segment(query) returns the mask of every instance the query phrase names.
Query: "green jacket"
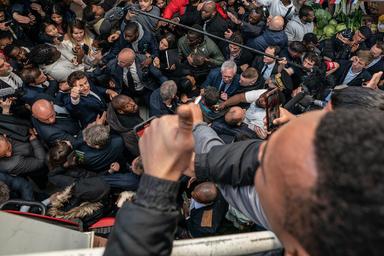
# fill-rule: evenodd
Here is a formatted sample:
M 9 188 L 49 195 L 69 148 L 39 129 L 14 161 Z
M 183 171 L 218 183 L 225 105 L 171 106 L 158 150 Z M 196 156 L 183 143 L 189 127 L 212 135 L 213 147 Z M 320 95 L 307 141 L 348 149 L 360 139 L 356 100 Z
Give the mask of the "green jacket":
M 224 61 L 224 57 L 222 53 L 215 43 L 210 38 L 206 37 L 205 38 L 203 43 L 199 45 L 196 49 L 192 50 L 189 46 L 187 42 L 187 36 L 185 35 L 179 39 L 178 44 L 179 52 L 182 58 L 187 58 L 192 52 L 196 54 L 204 56 L 209 59 L 210 63 L 214 66 L 220 66 Z

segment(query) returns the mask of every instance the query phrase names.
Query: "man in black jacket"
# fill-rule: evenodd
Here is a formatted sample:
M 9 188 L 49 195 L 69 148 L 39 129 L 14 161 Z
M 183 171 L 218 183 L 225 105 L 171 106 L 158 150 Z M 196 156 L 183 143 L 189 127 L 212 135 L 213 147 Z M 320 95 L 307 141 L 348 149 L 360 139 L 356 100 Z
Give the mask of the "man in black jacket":
M 371 76 L 369 72 L 365 70 L 366 66 L 371 62 L 372 58 L 369 51 L 359 51 L 356 56 L 353 57 L 351 61 L 340 61 L 340 66 L 338 70 L 334 74 L 336 81 L 336 85 L 345 84 L 349 86 L 361 86 L 364 82 L 368 82 L 371 78 Z
M 377 254 L 383 250 L 382 240 L 384 227 L 374 216 L 384 217 L 378 206 L 382 200 L 383 186 L 372 185 L 383 183 L 383 164 L 380 160 L 382 140 L 384 132 L 383 113 L 358 110 L 340 111 L 331 112 L 312 112 L 305 114 L 283 127 L 270 137 L 269 141 L 262 144 L 258 151 L 259 167 L 244 180 L 249 183 L 254 177 L 255 187 L 246 185 L 239 180 L 246 174 L 236 172 L 230 181 L 230 186 L 220 188 L 225 198 L 238 209 L 248 206 L 250 217 L 255 218 L 275 233 L 282 243 L 286 254 L 305 255 L 315 255 L 346 254 L 350 255 Z M 176 206 L 177 182 L 192 156 L 193 138 L 191 133 L 193 120 L 198 122 L 195 131 L 201 124 L 202 116 L 196 106 L 184 106 L 179 109 L 178 116 L 166 116 L 153 121 L 140 142 L 145 173 L 142 178 L 135 202 L 126 204 L 119 212 L 115 228 L 110 236 L 105 255 L 124 255 L 128 252 L 137 255 L 169 255 L 177 216 Z M 236 144 L 237 162 L 245 151 L 237 145 L 250 145 L 252 140 Z M 216 174 L 231 171 L 231 169 L 213 169 L 208 177 L 216 180 Z M 351 191 L 364 191 L 365 193 L 351 193 Z M 233 187 L 235 182 L 242 186 Z M 251 151 L 253 159 L 256 154 Z M 361 240 L 362 234 L 366 239 Z

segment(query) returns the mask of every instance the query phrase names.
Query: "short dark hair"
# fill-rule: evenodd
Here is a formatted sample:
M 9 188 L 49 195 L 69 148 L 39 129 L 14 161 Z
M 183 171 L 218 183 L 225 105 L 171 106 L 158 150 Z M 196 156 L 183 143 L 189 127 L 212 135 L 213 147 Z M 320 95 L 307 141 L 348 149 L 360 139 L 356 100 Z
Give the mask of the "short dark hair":
M 242 38 L 241 34 L 237 33 L 233 33 L 231 37 L 230 36 L 230 41 L 240 44 L 243 44 L 244 43 L 243 36 Z
M 306 33 L 303 38 L 303 43 L 312 43 L 316 45 L 318 44 L 318 39 L 316 35 L 317 34 L 311 33 Z
M 301 18 L 305 17 L 309 15 L 309 13 L 314 11 L 313 8 L 307 5 L 304 5 L 300 8 L 299 13 L 299 18 Z
M 317 172 L 317 180 L 311 192 L 311 196 L 304 199 L 299 195 L 295 198 L 289 198 L 288 208 L 285 217 L 286 230 L 297 238 L 310 255 L 381 255 L 384 249 L 384 213 L 383 209 L 384 195 L 384 159 L 382 155 L 382 149 L 384 145 L 384 113 L 380 111 L 371 111 L 357 109 L 329 111 L 323 118 L 316 129 L 314 143 Z M 294 208 L 300 207 L 300 211 Z
M 307 50 L 306 49 L 303 43 L 299 41 L 293 41 L 288 45 L 289 49 L 295 52 L 299 53 L 303 53 Z
M 68 76 L 67 81 L 68 84 L 71 88 L 75 86 L 75 82 L 86 77 L 87 77 L 85 73 L 86 72 L 80 71 L 75 71 L 73 72 Z
M 195 36 L 197 37 L 195 38 L 204 38 L 204 35 L 201 33 L 191 30 L 189 30 L 188 33 L 188 35 Z M 191 27 L 199 30 L 203 30 L 201 26 L 197 24 L 196 24 Z
M 35 82 L 36 78 L 38 78 L 42 71 L 39 68 L 35 67 L 30 67 L 28 68 L 24 68 L 20 71 L 19 75 L 22 80 L 27 84 L 30 84 Z
M 280 52 L 280 47 L 276 45 L 270 45 L 266 48 L 273 49 L 274 51 L 274 56 L 277 56 Z
M 47 65 L 52 64 L 55 51 L 57 51 L 56 48 L 47 44 L 40 44 L 32 48 L 32 49 L 29 54 L 30 61 L 35 64 L 38 65 L 43 65 L 41 64 Z
M 89 22 L 91 22 L 95 20 L 95 15 L 92 11 L 92 7 L 91 5 L 87 5 L 83 10 L 83 17 L 84 21 Z
M 12 39 L 13 37 L 11 32 L 7 31 L 0 31 L 0 40 L 5 39 Z
M 219 100 L 220 95 L 218 90 L 215 87 L 209 86 L 208 87 L 204 89 L 204 95 L 203 93 L 205 105 L 208 107 L 212 107 L 212 106 L 216 105 Z
M 48 164 L 51 170 L 62 165 L 66 162 L 69 155 L 73 150 L 68 144 L 66 141 L 62 140 L 61 141 L 57 141 L 52 144 L 48 153 Z
M 384 110 L 384 92 L 377 90 L 373 90 L 369 88 L 360 87 L 356 87 L 348 87 L 340 89 L 334 89 L 331 96 L 331 101 L 333 109 L 347 109 L 356 108 L 365 109 L 380 110 Z
M 131 21 L 127 23 L 124 29 L 124 32 L 129 31 L 131 31 L 137 33 L 139 29 L 139 26 L 137 22 Z
M 306 59 L 310 60 L 311 61 L 315 62 L 315 66 L 320 66 L 321 59 L 316 53 L 312 52 L 308 52 L 304 55 L 303 60 Z

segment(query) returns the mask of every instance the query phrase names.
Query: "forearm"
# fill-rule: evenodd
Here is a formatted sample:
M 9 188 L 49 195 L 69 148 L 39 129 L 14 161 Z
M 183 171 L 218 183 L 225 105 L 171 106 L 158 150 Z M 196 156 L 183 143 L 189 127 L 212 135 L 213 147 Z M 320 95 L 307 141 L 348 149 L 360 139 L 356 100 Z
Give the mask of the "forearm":
M 41 160 L 44 161 L 45 159 L 45 151 L 42 145 L 38 139 L 35 139 L 31 141 L 31 144 L 33 149 L 34 155 L 37 160 Z
M 226 184 L 234 186 L 240 186 L 253 185 L 256 171 L 259 165 L 257 158 L 260 141 L 256 140 L 249 140 L 226 145 L 213 147 L 207 154 L 196 154 L 195 159 L 195 169 L 196 177 L 200 180 L 209 180 L 221 184 Z
M 117 220 L 113 231 L 109 239 L 104 255 L 127 255 L 127 253 L 134 255 L 170 255 L 172 248 L 173 239 L 176 228 L 178 212 L 177 209 L 176 199 L 179 188 L 179 183 L 161 179 L 151 176 L 143 175 L 141 179 L 135 202 L 131 203 L 127 203 L 122 207 L 117 216 Z

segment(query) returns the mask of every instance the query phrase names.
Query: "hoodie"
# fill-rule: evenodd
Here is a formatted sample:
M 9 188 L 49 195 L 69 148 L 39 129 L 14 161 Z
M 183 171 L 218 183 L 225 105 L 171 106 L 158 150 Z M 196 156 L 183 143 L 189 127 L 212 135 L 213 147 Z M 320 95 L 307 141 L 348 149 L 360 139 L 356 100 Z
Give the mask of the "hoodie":
M 304 24 L 300 19 L 299 16 L 294 16 L 291 21 L 288 22 L 286 28 L 285 27 L 285 32 L 288 38 L 288 41 L 302 41 L 305 34 L 310 33 L 312 33 L 314 29 L 314 25 L 313 22 Z

